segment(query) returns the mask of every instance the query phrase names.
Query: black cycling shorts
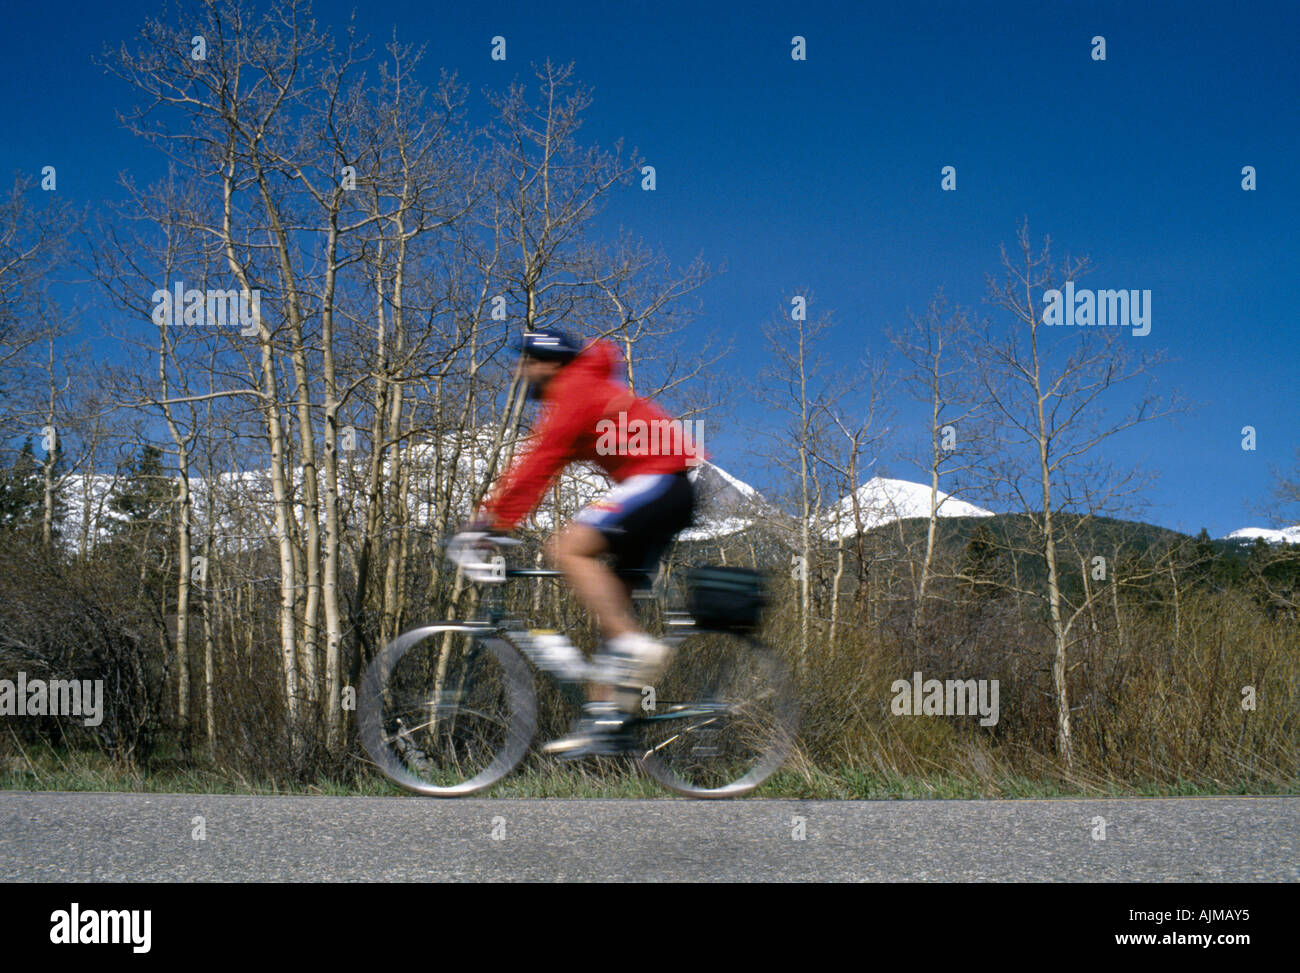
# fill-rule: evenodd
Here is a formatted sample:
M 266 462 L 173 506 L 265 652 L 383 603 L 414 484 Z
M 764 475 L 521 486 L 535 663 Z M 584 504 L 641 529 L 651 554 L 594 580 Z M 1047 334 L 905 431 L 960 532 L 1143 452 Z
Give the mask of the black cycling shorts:
M 651 579 L 665 550 L 677 533 L 692 525 L 696 499 L 694 487 L 685 472 L 674 474 L 633 475 L 574 516 L 574 521 L 596 528 L 606 538 L 616 571 L 647 571 L 646 584 Z

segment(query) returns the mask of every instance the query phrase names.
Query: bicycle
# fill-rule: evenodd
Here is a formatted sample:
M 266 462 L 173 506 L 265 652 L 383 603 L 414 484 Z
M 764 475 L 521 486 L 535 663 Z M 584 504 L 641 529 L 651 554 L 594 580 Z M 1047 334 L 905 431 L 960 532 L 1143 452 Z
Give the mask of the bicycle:
M 406 632 L 382 649 L 367 667 L 357 703 L 361 742 L 381 772 L 403 788 L 425 796 L 454 797 L 478 793 L 498 782 L 522 762 L 537 730 L 537 675 L 547 675 L 572 702 L 581 702 L 583 685 L 594 675 L 591 665 L 566 639 L 561 647 L 556 633 L 533 630 L 505 609 L 505 586 L 510 580 L 560 578 L 559 570 L 507 567 L 503 556 L 496 555 L 466 575 L 485 586 L 478 619 L 438 621 Z M 674 651 L 657 684 L 642 688 L 641 711 L 631 724 L 637 749 L 630 756 L 657 782 L 675 793 L 698 798 L 729 798 L 751 792 L 779 768 L 793 748 L 799 711 L 789 670 L 753 630 L 758 608 L 753 592 L 741 610 L 743 624 L 713 610 L 730 596 L 701 582 L 691 589 L 694 611 L 709 624 L 699 624 L 691 611 L 663 604 L 664 641 Z

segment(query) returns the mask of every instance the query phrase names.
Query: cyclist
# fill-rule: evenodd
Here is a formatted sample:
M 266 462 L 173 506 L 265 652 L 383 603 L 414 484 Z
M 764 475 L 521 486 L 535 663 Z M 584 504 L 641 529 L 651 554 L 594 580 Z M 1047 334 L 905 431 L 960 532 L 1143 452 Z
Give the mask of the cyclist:
M 616 486 L 577 514 L 550 539 L 549 552 L 584 606 L 595 616 L 605 641 L 593 660 L 595 673 L 583 711 L 570 733 L 542 748 L 565 759 L 623 752 L 632 744 L 626 725 L 639 706 L 641 686 L 653 683 L 667 662 L 669 648 L 640 629 L 633 614 L 630 595 L 636 583 L 616 574 L 619 569 L 654 572 L 672 537 L 692 523 L 696 496 L 686 471 L 703 458 L 702 451 L 684 434 L 684 428 L 650 400 L 636 397 L 613 373 L 622 360 L 614 345 L 600 340 L 583 348 L 567 334 L 553 328 L 524 332 L 518 371 L 543 409 L 532 447 L 502 476 L 476 516 L 452 544 L 458 549 L 474 549 L 491 533 L 508 533 L 536 507 L 555 476 L 571 461 L 592 461 L 605 471 Z M 676 435 L 636 436 L 648 429 Z M 613 570 L 603 561 L 612 555 Z

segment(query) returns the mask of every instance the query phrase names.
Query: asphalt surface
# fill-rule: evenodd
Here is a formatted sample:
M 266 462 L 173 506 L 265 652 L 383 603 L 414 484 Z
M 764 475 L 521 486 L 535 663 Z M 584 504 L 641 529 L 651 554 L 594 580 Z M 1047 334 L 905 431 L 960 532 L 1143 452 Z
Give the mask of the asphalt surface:
M 1300 881 L 1300 798 L 1209 798 L 1086 800 L 823 802 L 818 801 L 548 800 L 291 797 L 28 792 L 0 791 L 0 880 L 11 881 L 648 881 Z

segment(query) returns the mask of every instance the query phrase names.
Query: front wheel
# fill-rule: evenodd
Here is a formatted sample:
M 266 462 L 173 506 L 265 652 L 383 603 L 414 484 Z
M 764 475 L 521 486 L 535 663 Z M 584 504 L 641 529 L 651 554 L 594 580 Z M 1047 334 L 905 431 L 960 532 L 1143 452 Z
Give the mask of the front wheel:
M 488 628 L 445 623 L 406 632 L 384 648 L 367 668 L 358 701 L 358 718 L 362 745 L 385 775 L 405 789 L 427 796 L 454 797 L 476 793 L 494 784 L 523 760 L 536 725 L 536 697 L 532 672 L 518 651 Z
M 677 793 L 696 798 L 727 798 L 742 795 L 757 787 L 783 764 L 794 745 L 798 719 L 797 701 L 788 668 L 770 648 L 750 636 L 728 632 L 697 631 L 684 638 L 676 647 L 664 675 L 655 683 L 653 700 L 645 693 L 642 717 L 635 722 L 642 766 L 658 782 Z

